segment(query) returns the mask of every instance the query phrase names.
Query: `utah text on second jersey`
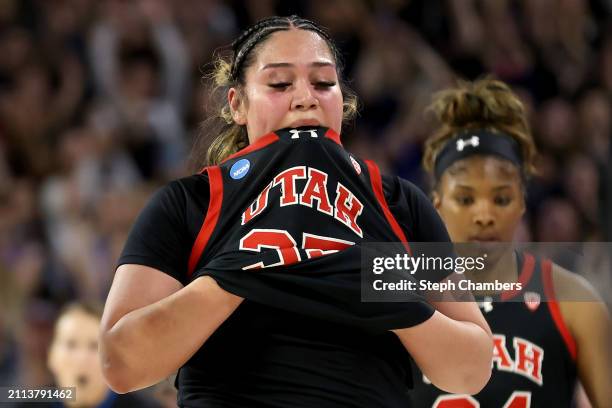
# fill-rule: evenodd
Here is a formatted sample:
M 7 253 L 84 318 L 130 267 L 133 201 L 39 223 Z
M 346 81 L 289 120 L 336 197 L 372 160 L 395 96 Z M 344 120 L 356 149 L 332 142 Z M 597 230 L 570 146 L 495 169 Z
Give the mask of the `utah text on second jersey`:
M 411 394 L 414 407 L 457 408 L 489 407 L 494 408 L 571 407 L 576 380 L 576 347 L 575 342 L 564 323 L 554 293 L 551 273 L 553 264 L 548 260 L 540 260 L 527 253 L 517 255 L 517 265 L 520 265 L 519 281 L 523 283 L 523 291 L 516 293 L 505 292 L 495 301 L 489 298 L 479 302 L 484 315 L 494 334 L 493 372 L 490 381 L 480 393 L 473 396 L 447 394 L 435 387 L 416 369 L 415 388 Z

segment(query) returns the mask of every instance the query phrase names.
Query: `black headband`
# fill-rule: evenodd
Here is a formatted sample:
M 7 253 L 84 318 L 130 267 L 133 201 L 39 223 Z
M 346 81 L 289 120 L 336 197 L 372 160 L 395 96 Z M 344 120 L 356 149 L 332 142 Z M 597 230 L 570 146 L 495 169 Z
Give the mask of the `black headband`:
M 437 156 L 434 167 L 434 176 L 438 181 L 445 170 L 455 162 L 473 155 L 494 155 L 510 161 L 518 167 L 522 168 L 523 161 L 521 148 L 518 142 L 509 135 L 501 133 L 495 133 L 491 131 L 483 129 L 476 129 L 462 131 L 450 139 L 445 145 Z

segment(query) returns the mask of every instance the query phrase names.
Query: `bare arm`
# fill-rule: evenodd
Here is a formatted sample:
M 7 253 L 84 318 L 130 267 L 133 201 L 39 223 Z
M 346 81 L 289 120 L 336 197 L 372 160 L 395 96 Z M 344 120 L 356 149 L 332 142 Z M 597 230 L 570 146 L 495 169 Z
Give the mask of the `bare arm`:
M 398 336 L 421 370 L 436 387 L 451 393 L 476 394 L 485 386 L 491 376 L 491 362 L 493 351 L 492 334 L 488 325 L 475 303 L 471 302 L 431 302 L 437 310 L 431 318 L 422 324 L 409 328 L 394 331 Z
M 612 376 L 612 325 L 610 315 L 605 304 L 589 283 L 582 277 L 553 265 L 553 280 L 559 303 L 562 316 L 576 343 L 577 349 L 576 361 L 579 378 L 594 408 L 610 407 L 612 403 L 612 387 L 608 384 Z
M 97 23 L 92 29 L 89 41 L 89 59 L 94 62 L 91 64 L 93 75 L 93 80 L 97 93 L 102 96 L 113 100 L 117 98 L 118 88 L 118 58 L 117 53 L 118 33 L 116 27 L 107 19 Z
M 103 374 L 110 387 L 116 392 L 123 393 L 147 387 L 167 377 L 185 363 L 234 311 L 243 299 L 221 289 L 211 277 L 201 277 L 184 287 L 173 278 L 156 269 L 139 265 L 123 265 L 118 268 L 107 300 L 101 325 L 100 340 L 100 352 Z
M 190 67 L 189 54 L 181 31 L 174 21 L 171 3 L 167 0 L 140 0 L 139 5 L 141 12 L 149 21 L 152 32 L 152 38 L 162 59 L 162 76 L 164 96 L 182 116 L 184 112 L 186 103 L 189 99 L 189 83 Z

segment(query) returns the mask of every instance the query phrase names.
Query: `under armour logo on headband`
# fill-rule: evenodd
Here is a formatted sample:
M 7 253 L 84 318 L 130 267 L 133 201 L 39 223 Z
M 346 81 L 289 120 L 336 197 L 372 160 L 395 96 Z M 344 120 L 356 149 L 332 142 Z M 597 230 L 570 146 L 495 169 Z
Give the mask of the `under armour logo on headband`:
M 470 129 L 461 131 L 446 143 L 436 158 L 434 168 L 435 179 L 439 180 L 445 170 L 455 162 L 466 158 L 472 155 L 494 155 L 511 162 L 521 169 L 523 165 L 521 147 L 519 143 L 511 136 L 498 130 L 476 129 Z
M 465 140 L 463 139 L 459 139 L 456 141 L 456 145 L 457 151 L 463 151 L 466 146 L 471 145 L 472 147 L 476 147 L 479 145 L 480 141 L 479 137 L 474 135 L 469 139 Z

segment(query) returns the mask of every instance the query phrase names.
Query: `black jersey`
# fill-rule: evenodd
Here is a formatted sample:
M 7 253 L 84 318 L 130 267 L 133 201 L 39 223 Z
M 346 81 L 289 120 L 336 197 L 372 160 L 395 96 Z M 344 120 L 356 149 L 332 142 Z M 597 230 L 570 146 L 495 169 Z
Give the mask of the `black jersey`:
M 157 194 L 139 217 L 131 232 L 119 264 L 132 263 L 148 265 L 167 273 L 185 284 L 202 274 L 212 275 L 222 286 L 246 299 L 180 370 L 177 377 L 179 405 L 206 407 L 406 407 L 408 400 L 406 393 L 411 381 L 409 356 L 395 335 L 386 330 L 391 327 L 406 327 L 429 318 L 433 310 L 423 302 L 365 307 L 359 306 L 359 245 L 364 242 L 399 241 L 449 241 L 444 226 L 425 196 L 412 185 L 397 178 L 381 177 L 375 164 L 354 158 L 342 148 L 338 135 L 331 130 L 317 128 L 279 131 L 265 136 L 217 166 L 209 167 L 202 173 L 171 183 Z
M 429 318 L 434 311 L 428 303 L 415 297 L 406 303 L 361 303 L 361 280 L 362 244 L 378 242 L 400 242 L 404 243 L 388 250 L 399 254 L 409 249 L 406 237 L 387 205 L 378 168 L 373 162 L 359 160 L 343 149 L 336 134 L 325 128 L 301 128 L 278 131 L 265 136 L 248 148 L 230 157 L 219 166 L 206 168 L 214 198 L 190 256 L 189 271 L 212 276 L 226 290 L 253 301 L 337 323 L 358 326 L 368 330 L 379 331 L 412 326 Z
M 411 392 L 412 406 L 419 408 L 469 408 L 473 407 L 500 408 L 571 407 L 576 381 L 576 345 L 562 318 L 554 293 L 552 278 L 552 263 L 548 260 L 538 260 L 531 254 L 516 255 L 520 267 L 519 280 L 524 286 L 521 292 L 505 292 L 497 301 L 484 297 L 479 303 L 494 337 L 493 373 L 489 382 L 479 394 L 472 396 L 447 394 L 433 386 L 417 369 L 413 370 L 415 389 Z

